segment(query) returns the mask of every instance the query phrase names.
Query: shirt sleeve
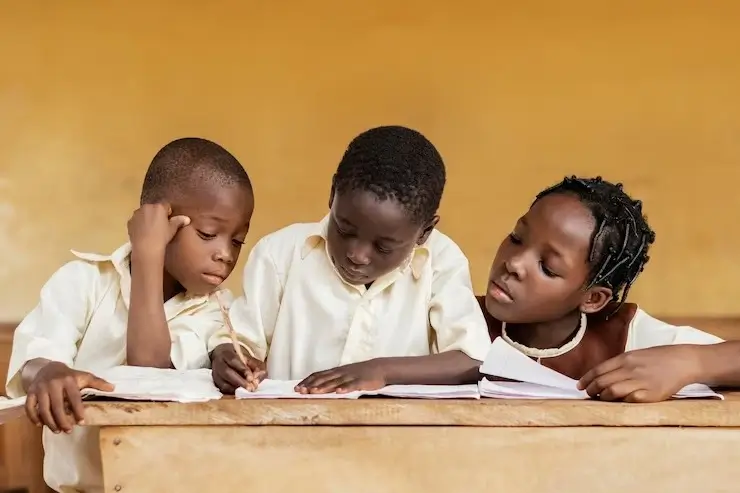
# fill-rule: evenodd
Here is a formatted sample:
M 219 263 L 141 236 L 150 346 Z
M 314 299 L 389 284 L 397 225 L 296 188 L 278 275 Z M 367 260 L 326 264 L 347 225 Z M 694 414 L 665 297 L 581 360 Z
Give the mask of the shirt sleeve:
M 626 351 L 666 345 L 687 344 L 711 344 L 723 342 L 723 339 L 695 328 L 687 326 L 675 326 L 654 318 L 639 308 L 630 327 L 626 347 Z
M 24 364 L 33 359 L 42 358 L 63 363 L 73 367 L 78 345 L 87 325 L 92 307 L 91 296 L 95 289 L 95 284 L 100 275 L 97 266 L 81 260 L 76 260 L 66 264 L 54 273 L 41 289 L 39 302 L 14 331 L 13 343 L 6 384 L 6 393 L 12 398 L 26 395 L 21 383 L 20 372 Z
M 245 266 L 243 278 L 243 294 L 232 302 L 229 311 L 229 316 L 240 344 L 254 357 L 265 362 L 274 330 L 282 295 L 282 286 L 276 265 L 269 251 L 269 243 L 262 238 L 251 251 Z M 209 351 L 213 350 L 218 345 L 231 342 L 228 331 L 225 327 L 210 338 Z
M 468 260 L 456 244 L 451 243 L 432 256 L 433 281 L 429 312 L 430 324 L 435 333 L 438 352 L 458 350 L 463 352 L 473 359 L 483 362 L 491 344 L 490 338 L 486 322 L 473 290 Z
M 218 300 L 215 296 L 211 296 L 208 302 L 193 313 L 180 315 L 168 323 L 172 342 L 170 358 L 175 369 L 182 370 L 190 370 L 210 367 L 209 349 L 208 344 L 212 337 L 224 330 L 225 323 Z M 229 307 L 233 297 L 230 291 L 226 289 L 219 290 L 219 298 Z

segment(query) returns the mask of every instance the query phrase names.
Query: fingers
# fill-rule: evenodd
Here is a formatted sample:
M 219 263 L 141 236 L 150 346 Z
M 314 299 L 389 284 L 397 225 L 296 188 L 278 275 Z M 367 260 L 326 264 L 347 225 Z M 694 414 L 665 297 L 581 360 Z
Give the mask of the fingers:
M 246 379 L 232 368 L 226 365 L 222 365 L 218 367 L 214 367 L 213 375 L 214 383 L 223 394 L 234 394 L 236 389 L 240 387 L 247 388 L 249 384 Z
M 641 381 L 629 379 L 631 380 L 621 380 L 604 389 L 599 395 L 600 400 L 609 401 L 618 401 L 623 400 L 628 396 L 632 394 L 638 394 L 645 391 Z
M 64 393 L 71 409 L 74 419 L 78 425 L 84 424 L 84 407 L 79 387 L 76 385 L 76 381 L 66 382 L 64 389 Z
M 111 383 L 94 375 L 87 373 L 86 375 L 86 379 L 79 384 L 78 390 L 84 388 L 90 388 L 102 391 L 108 392 L 112 392 L 116 387 Z
M 251 375 L 251 371 L 244 367 L 232 347 L 231 351 L 223 351 L 218 353 L 213 362 L 213 376 L 214 382 L 221 392 L 227 394 L 233 394 L 238 387 L 248 388 L 248 379 Z
M 49 394 L 50 400 L 51 414 L 55 422 L 58 429 L 66 433 L 70 433 L 74 425 L 72 418 L 67 412 L 65 395 L 64 390 L 64 386 L 60 383 L 55 385 L 51 385 Z
M 179 216 L 174 216 L 169 218 L 169 222 L 171 230 L 173 234 L 181 228 L 190 224 L 190 217 L 182 215 L 177 215 Z
M 350 382 L 354 378 L 336 370 L 329 370 L 322 372 L 314 373 L 301 382 L 296 387 L 296 391 L 300 393 L 305 393 L 318 394 L 335 392 L 336 389 Z
M 631 378 L 630 372 L 622 368 L 620 368 L 610 372 L 600 375 L 592 380 L 585 389 L 589 396 L 594 397 L 600 396 L 606 389 L 622 381 L 629 380 Z
M 605 374 L 618 369 L 622 366 L 624 358 L 622 354 L 618 356 L 610 359 L 598 365 L 586 373 L 578 382 L 578 389 L 583 390 L 587 389 L 595 379 Z
M 34 425 L 38 427 L 42 426 L 42 423 L 40 419 L 37 406 L 38 406 L 38 400 L 36 392 L 32 392 L 27 395 L 27 398 L 25 404 L 25 408 L 26 414 L 29 419 Z
M 42 424 L 47 426 L 53 433 L 59 433 L 59 429 L 52 415 L 50 395 L 47 387 L 46 386 L 37 394 L 38 402 L 37 407 L 40 420 Z

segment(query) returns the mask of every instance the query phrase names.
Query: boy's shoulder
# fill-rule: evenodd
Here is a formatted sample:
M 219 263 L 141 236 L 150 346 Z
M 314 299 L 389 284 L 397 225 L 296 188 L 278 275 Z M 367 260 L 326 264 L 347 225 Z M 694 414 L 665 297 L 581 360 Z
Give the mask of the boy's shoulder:
M 463 260 L 467 260 L 467 258 L 461 249 L 453 239 L 435 228 L 432 232 L 427 240 L 424 244 L 424 247 L 428 249 L 433 261 L 440 258 Z
M 294 223 L 266 235 L 259 239 L 251 252 L 258 254 L 264 254 L 268 255 L 274 259 L 287 258 L 291 258 L 297 249 L 309 244 L 311 239 L 315 239 L 316 245 L 323 234 L 322 223 L 317 222 L 315 223 Z

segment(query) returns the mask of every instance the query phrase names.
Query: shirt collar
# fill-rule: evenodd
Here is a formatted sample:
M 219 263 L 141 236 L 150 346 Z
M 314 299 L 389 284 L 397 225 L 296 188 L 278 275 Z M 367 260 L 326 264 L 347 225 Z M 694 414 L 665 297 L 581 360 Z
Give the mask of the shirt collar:
M 73 255 L 82 260 L 98 263 L 111 263 L 119 276 L 121 293 L 124 303 L 128 309 L 130 302 L 131 283 L 130 264 L 131 250 L 133 250 L 129 241 L 121 246 L 112 253 L 108 255 L 93 253 L 82 252 L 71 250 Z M 170 299 L 165 305 L 166 318 L 169 320 L 175 316 L 185 308 L 203 303 L 210 300 L 210 295 L 198 296 L 189 296 L 185 293 L 177 296 L 172 300 L 185 301 L 185 305 L 181 307 L 181 303 L 169 303 Z
M 328 214 L 319 222 L 314 224 L 310 231 L 307 235 L 301 250 L 301 259 L 305 259 L 313 250 L 326 245 L 328 230 L 328 225 L 330 218 L 330 214 Z M 420 279 L 423 272 L 423 267 L 429 258 L 430 252 L 427 243 L 415 247 L 408 260 L 398 267 L 402 271 L 410 267 L 413 276 L 416 280 Z

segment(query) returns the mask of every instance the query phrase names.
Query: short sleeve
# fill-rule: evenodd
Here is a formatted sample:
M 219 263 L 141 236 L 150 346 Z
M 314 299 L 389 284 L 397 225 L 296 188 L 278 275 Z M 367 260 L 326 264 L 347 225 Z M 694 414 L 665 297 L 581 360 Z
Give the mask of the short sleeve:
M 95 291 L 95 284 L 100 277 L 100 272 L 97 265 L 80 260 L 76 260 L 66 264 L 54 273 L 41 289 L 39 302 L 14 331 L 13 343 L 6 385 L 8 397 L 19 397 L 25 394 L 21 384 L 20 371 L 25 363 L 33 359 L 42 358 L 63 363 L 73 367 L 78 345 L 87 325 L 92 308 L 92 295 Z
M 712 344 L 723 342 L 721 338 L 695 328 L 687 326 L 675 326 L 654 318 L 639 308 L 630 327 L 626 347 L 626 351 L 666 345 L 687 344 Z
M 254 357 L 263 361 L 266 359 L 274 330 L 282 296 L 282 284 L 274 261 L 270 253 L 268 239 L 262 238 L 251 251 L 245 266 L 243 278 L 243 294 L 234 300 L 229 309 L 229 316 L 239 341 L 250 353 Z M 225 327 L 212 336 L 207 348 L 211 351 L 218 345 L 232 342 Z
M 432 252 L 432 267 L 433 271 L 432 292 L 429 308 L 429 320 L 435 336 L 438 352 L 457 350 L 462 351 L 474 360 L 483 361 L 489 349 L 491 342 L 485 319 L 473 291 L 468 260 L 459 248 L 450 239 L 438 252 Z

